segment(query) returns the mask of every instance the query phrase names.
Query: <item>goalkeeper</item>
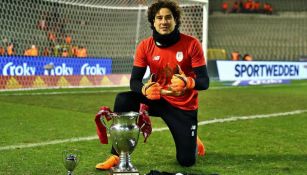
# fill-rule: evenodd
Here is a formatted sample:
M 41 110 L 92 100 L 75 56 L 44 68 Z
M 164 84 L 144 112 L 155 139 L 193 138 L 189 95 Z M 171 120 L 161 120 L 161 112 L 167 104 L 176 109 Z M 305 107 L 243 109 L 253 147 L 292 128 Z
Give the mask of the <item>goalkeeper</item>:
M 150 22 L 153 35 L 140 43 L 137 48 L 130 81 L 130 87 L 132 91 L 119 93 L 116 98 L 114 108 L 114 112 L 139 111 L 140 103 L 143 103 L 149 106 L 149 115 L 161 117 L 167 125 L 173 137 L 176 147 L 176 157 L 179 164 L 183 166 L 191 166 L 195 164 L 197 155 L 205 155 L 205 149 L 203 144 L 197 135 L 198 119 L 197 120 L 198 104 L 198 90 L 206 90 L 209 86 L 209 80 L 203 51 L 200 42 L 193 37 L 179 32 L 181 14 L 181 10 L 177 3 L 169 0 L 160 0 L 152 4 L 148 9 L 148 21 Z M 117 165 L 119 163 L 119 159 L 114 149 L 112 150 L 113 155 L 104 162 L 96 165 L 97 169 L 105 170 Z M 143 85 L 142 81 L 148 65 L 152 74 L 149 81 Z

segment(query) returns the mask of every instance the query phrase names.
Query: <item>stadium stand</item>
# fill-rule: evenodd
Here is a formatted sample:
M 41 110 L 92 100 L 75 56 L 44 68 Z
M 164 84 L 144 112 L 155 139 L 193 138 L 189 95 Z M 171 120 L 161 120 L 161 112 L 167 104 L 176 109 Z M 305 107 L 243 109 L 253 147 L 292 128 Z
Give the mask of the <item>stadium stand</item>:
M 257 0 L 261 3 L 267 2 L 273 5 L 277 12 L 291 11 L 292 12 L 302 12 L 307 11 L 307 4 L 306 0 L 290 0 L 292 1 L 286 0 Z M 209 0 L 210 7 L 209 5 L 209 7 L 211 12 L 213 11 L 217 11 L 221 10 L 221 4 L 226 1 L 229 3 L 233 3 L 236 1 L 234 0 Z M 246 0 L 242 0 L 244 1 Z
M 26 1 L 12 0 L 3 0 L 0 7 L 1 13 L 6 18 L 0 18 L 1 25 L 0 28 L 0 35 L 1 39 L 6 38 L 11 42 L 15 44 L 16 54 L 23 55 L 25 49 L 32 45 L 36 45 L 39 49 L 39 53 L 44 53 L 45 48 L 50 49 L 50 56 L 61 56 L 62 49 L 65 44 L 65 36 L 71 36 L 73 46 L 84 47 L 87 49 L 87 55 L 90 57 L 112 57 L 114 65 L 118 66 L 114 70 L 120 69 L 120 72 L 130 72 L 135 48 L 138 43 L 141 39 L 151 35 L 151 31 L 147 21 L 146 6 L 142 7 L 139 3 L 143 1 L 113 1 L 109 0 L 103 1 L 95 1 L 91 0 L 83 1 L 79 0 L 75 1 L 67 0 L 63 1 L 49 0 L 30 0 Z M 181 29 L 185 32 L 193 35 L 201 39 L 202 35 L 202 28 L 203 12 L 201 3 L 197 3 L 201 6 L 189 6 L 183 7 L 184 11 L 183 21 Z M 50 31 L 56 35 L 55 41 L 51 42 L 48 38 Z M 124 65 L 118 65 L 115 63 L 121 63 L 122 59 L 126 59 Z M 139 26 L 136 24 L 138 16 L 140 21 Z M 8 45 L 1 41 L 0 46 Z M 127 69 L 122 70 L 118 67 L 127 67 Z M 139 5 L 141 9 L 136 9 Z M 192 22 L 197 20 L 201 22 Z M 197 4 L 196 1 L 191 3 Z M 151 3 L 151 0 L 146 3 Z
M 142 39 L 152 34 L 147 19 L 147 5 L 152 3 L 153 0 L 148 1 L 136 0 L 106 0 L 102 1 L 90 0 L 29 0 L 25 1 L 15 0 L 1 0 L 0 13 L 2 17 L 0 19 L 0 45 L 4 50 L 5 55 L 9 43 L 13 43 L 16 54 L 18 56 L 24 55 L 25 50 L 32 45 L 37 45 L 39 56 L 63 56 L 63 51 L 70 48 L 75 51 L 75 48 L 86 48 L 87 56 L 91 58 L 112 58 L 112 74 L 119 74 L 130 73 L 132 66 L 133 58 L 136 46 Z M 195 1 L 181 3 L 183 6 L 184 15 L 182 19 L 181 31 L 195 36 L 200 40 L 202 39 L 203 19 L 203 3 Z M 66 36 L 71 36 L 71 42 L 68 47 L 65 40 Z M 3 87 L 8 82 L 4 82 Z
M 271 3 L 276 11 L 273 15 L 257 14 L 225 14 L 221 12 L 220 5 L 223 1 L 210 1 L 210 9 L 208 33 L 208 48 L 214 48 L 225 49 L 229 58 L 231 52 L 237 50 L 242 54 L 248 53 L 252 55 L 254 60 L 287 60 L 298 61 L 302 56 L 307 55 L 307 34 L 304 30 L 307 26 L 307 13 L 303 11 L 307 10 L 307 1 L 299 0 L 288 1 L 284 0 L 267 0 L 266 2 Z

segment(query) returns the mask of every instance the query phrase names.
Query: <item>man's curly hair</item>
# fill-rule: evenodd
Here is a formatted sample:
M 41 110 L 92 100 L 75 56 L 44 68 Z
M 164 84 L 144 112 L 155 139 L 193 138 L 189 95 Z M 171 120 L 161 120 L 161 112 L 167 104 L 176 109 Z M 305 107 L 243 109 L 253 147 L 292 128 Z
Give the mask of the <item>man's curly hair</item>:
M 181 13 L 182 13 L 181 9 L 177 3 L 171 0 L 157 0 L 156 2 L 151 5 L 148 9 L 147 16 L 148 14 L 148 21 L 150 22 L 152 30 L 153 28 L 154 30 L 154 24 L 155 16 L 161 8 L 167 8 L 171 11 L 174 18 L 176 22 L 176 26 L 179 28 L 181 23 L 180 18 L 181 20 Z

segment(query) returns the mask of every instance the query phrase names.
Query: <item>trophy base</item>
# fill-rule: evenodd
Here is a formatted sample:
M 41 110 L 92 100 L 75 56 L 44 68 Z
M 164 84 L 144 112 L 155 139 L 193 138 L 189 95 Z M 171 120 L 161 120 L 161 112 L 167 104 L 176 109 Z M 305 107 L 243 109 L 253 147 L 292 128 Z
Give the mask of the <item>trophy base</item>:
M 131 169 L 118 169 L 118 167 L 115 167 L 111 168 L 109 175 L 140 175 L 139 171 L 136 169 L 135 168 Z

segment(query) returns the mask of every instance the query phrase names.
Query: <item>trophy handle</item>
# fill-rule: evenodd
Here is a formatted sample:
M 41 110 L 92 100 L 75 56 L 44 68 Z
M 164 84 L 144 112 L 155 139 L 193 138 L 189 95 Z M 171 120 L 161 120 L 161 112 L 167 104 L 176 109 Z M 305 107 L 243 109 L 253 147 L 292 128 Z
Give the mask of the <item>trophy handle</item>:
M 101 113 L 102 117 L 101 115 L 100 120 L 103 126 L 109 131 L 110 129 L 110 127 L 108 127 L 107 122 L 108 121 L 112 119 L 114 120 L 118 115 L 117 114 L 107 110 L 105 111 L 102 110 L 102 115 Z M 103 116 L 104 114 L 104 118 Z
M 103 126 L 109 131 L 110 129 L 111 128 L 107 126 L 106 121 L 107 120 L 106 117 L 101 117 L 100 120 Z
M 105 120 L 106 120 L 108 121 L 112 119 L 112 114 L 114 113 L 109 109 L 111 108 L 107 107 L 103 106 L 104 107 L 101 107 L 99 111 L 96 115 L 97 116 L 105 116 L 100 118 L 102 118 L 101 121 L 105 127 L 107 127 L 106 124 Z

